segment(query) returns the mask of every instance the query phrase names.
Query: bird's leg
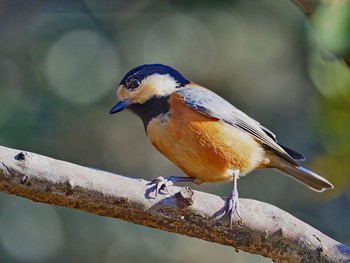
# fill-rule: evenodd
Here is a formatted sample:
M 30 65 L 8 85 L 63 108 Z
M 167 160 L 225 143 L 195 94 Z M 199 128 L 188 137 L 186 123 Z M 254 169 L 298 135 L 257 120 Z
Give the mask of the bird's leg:
M 242 218 L 240 212 L 239 206 L 239 202 L 237 186 L 237 180 L 239 177 L 239 170 L 237 169 L 238 170 L 234 170 L 233 177 L 233 188 L 231 193 L 226 202 L 226 213 L 229 214 L 230 222 L 230 227 L 232 227 L 232 224 L 235 211 L 241 220 Z
M 196 184 L 200 184 L 202 182 L 199 182 L 196 178 L 190 177 L 186 177 L 170 176 L 166 178 L 165 178 L 161 176 L 157 178 L 149 183 L 148 185 L 150 185 L 154 184 L 155 186 L 155 191 L 156 189 L 155 195 L 157 198 L 157 194 L 160 193 L 161 190 L 164 189 L 166 190 L 166 194 L 169 194 L 168 187 L 171 186 L 175 185 L 175 183 L 180 182 L 191 182 Z

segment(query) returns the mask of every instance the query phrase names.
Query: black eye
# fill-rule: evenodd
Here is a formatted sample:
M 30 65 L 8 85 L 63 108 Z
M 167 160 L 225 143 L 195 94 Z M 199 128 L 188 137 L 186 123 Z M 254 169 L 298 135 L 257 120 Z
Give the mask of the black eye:
M 127 84 L 128 88 L 131 89 L 135 89 L 139 87 L 141 83 L 141 81 L 140 80 L 136 78 L 132 78 Z

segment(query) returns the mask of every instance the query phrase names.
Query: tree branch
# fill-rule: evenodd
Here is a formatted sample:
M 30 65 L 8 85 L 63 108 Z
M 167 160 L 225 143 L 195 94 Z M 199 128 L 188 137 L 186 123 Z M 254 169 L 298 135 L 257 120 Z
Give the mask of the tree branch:
M 316 10 L 319 5 L 323 3 L 334 4 L 339 4 L 339 1 L 335 1 L 315 0 L 292 0 L 293 3 L 300 8 L 303 13 L 304 13 L 306 17 L 310 18 L 315 10 Z M 350 69 L 350 56 L 347 52 L 347 54 L 344 54 L 341 58 L 346 64 Z M 347 6 L 344 6 L 344 8 L 347 8 Z M 338 57 L 336 53 L 335 55 Z M 329 51 L 332 52 L 332 50 Z
M 322 0 L 292 0 L 292 2 L 300 8 L 307 17 L 309 17 L 312 13 L 315 8 L 319 5 Z
M 188 188 L 169 187 L 169 195 L 158 195 L 157 199 L 145 180 L 129 178 L 94 169 L 81 166 L 35 154 L 0 146 L 0 191 L 6 193 L 23 197 L 39 202 L 84 210 L 88 212 L 124 220 L 138 224 L 185 235 L 233 247 L 248 252 L 262 255 L 279 262 L 350 262 L 350 248 L 332 239 L 286 212 L 268 204 L 253 200 L 245 199 L 240 199 L 242 210 L 242 221 L 235 220 L 232 229 L 225 222 L 229 220 L 220 221 L 212 219 L 224 206 L 224 200 L 217 196 L 192 190 Z

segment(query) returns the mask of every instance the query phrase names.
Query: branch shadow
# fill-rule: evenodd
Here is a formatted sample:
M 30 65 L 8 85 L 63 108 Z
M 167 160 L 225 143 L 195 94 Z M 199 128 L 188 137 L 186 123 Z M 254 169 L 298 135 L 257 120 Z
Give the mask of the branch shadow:
M 348 257 L 349 259 L 350 257 L 350 247 L 347 246 L 343 244 L 337 244 L 335 247 L 341 254 Z

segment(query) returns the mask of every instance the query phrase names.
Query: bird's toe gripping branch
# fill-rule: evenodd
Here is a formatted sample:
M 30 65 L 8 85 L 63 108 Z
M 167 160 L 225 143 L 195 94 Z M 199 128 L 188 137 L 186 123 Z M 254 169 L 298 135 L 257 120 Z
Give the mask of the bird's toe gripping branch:
M 176 182 L 177 181 L 175 176 L 172 176 L 165 178 L 161 176 L 148 183 L 150 184 L 147 185 L 154 185 L 155 189 L 155 197 L 157 197 L 158 193 L 164 193 L 160 191 L 165 190 L 165 194 L 169 194 L 168 186 L 173 186 Z
M 168 187 L 171 186 L 175 185 L 175 183 L 180 182 L 195 182 L 195 178 L 189 177 L 184 177 L 170 176 L 166 178 L 165 178 L 161 176 L 148 183 L 147 185 L 153 185 L 154 187 L 155 193 L 155 197 L 157 197 L 158 193 L 161 194 L 167 194 L 168 196 L 169 192 Z
M 239 204 L 239 197 L 237 187 L 237 180 L 239 177 L 239 170 L 235 170 L 233 176 L 233 188 L 230 194 L 226 201 L 225 207 L 218 212 L 215 217 L 216 220 L 220 220 L 222 217 L 227 216 L 229 217 L 230 227 L 232 228 L 233 219 L 235 214 L 235 212 L 242 221 L 242 219 Z
M 229 218 L 230 227 L 232 228 L 233 219 L 235 214 L 235 212 L 241 221 L 242 219 L 239 204 L 238 192 L 236 191 L 232 191 L 230 195 L 227 199 L 224 207 L 218 211 L 214 217 L 215 220 L 219 220 L 223 218 L 225 215 L 225 218 Z
M 241 213 L 239 206 L 239 202 L 237 186 L 237 180 L 239 176 L 239 170 L 235 170 L 233 176 L 233 189 L 226 201 L 225 207 L 219 211 L 219 215 L 216 214 L 215 219 L 218 220 L 225 216 L 229 217 L 230 226 L 231 228 L 235 212 L 242 221 Z M 152 185 L 152 189 L 149 191 L 151 192 L 155 191 L 155 198 L 159 194 L 169 195 L 169 191 L 168 187 L 175 185 L 178 182 L 191 182 L 197 184 L 202 182 L 192 177 L 186 177 L 170 176 L 166 178 L 160 176 L 146 185 Z
M 229 216 L 230 223 L 230 227 L 232 227 L 232 224 L 235 212 L 237 213 L 238 217 L 242 220 L 239 204 L 238 192 L 232 191 L 229 197 L 226 202 L 226 207 L 227 205 L 226 212 Z

